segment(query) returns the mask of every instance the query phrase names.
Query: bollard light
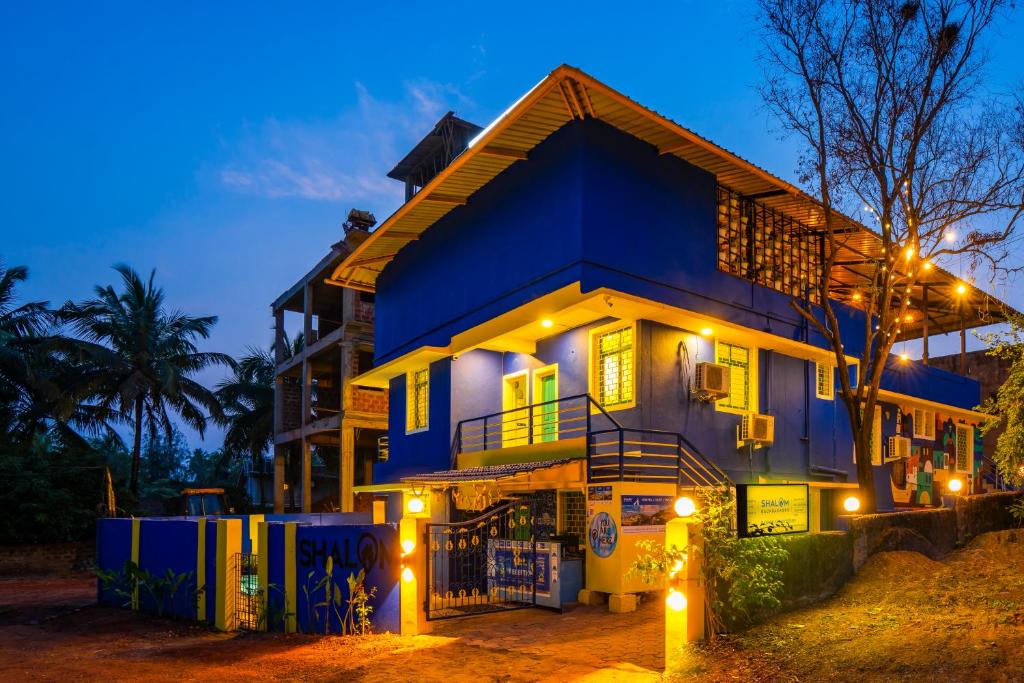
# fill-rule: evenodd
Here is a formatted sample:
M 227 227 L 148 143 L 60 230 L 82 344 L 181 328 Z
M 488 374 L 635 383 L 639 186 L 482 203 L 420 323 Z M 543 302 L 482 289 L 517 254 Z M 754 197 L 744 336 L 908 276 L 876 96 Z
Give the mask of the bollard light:
M 684 594 L 671 588 L 666 599 L 666 603 L 669 609 L 678 612 L 685 610 L 687 606 L 687 600 Z
M 948 481 L 948 489 L 953 493 L 958 493 L 962 490 L 963 486 L 963 482 L 958 478 L 954 478 Z
M 684 496 L 676 499 L 674 506 L 674 510 L 679 517 L 688 517 L 694 514 L 696 510 L 696 505 L 692 498 Z
M 401 541 L 401 546 L 404 554 L 408 554 L 412 553 L 416 545 L 414 540 L 408 538 Z
M 402 574 L 401 574 L 403 582 L 411 582 L 414 578 L 414 574 L 411 568 L 407 567 L 402 570 Z
M 854 513 L 858 511 L 860 507 L 860 503 L 859 499 L 855 496 L 849 496 L 843 501 L 843 506 L 846 511 L 850 513 Z
M 419 496 L 413 496 L 408 501 L 406 507 L 408 512 L 414 514 L 421 514 L 425 509 L 425 501 Z

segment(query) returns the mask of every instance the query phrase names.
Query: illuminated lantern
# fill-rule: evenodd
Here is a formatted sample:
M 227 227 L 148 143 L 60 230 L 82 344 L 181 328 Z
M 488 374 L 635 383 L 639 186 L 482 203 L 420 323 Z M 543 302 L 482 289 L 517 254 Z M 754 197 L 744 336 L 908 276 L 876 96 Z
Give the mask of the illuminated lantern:
M 953 493 L 958 493 L 962 490 L 963 486 L 963 482 L 957 478 L 952 478 L 948 483 L 948 489 Z
M 696 510 L 696 504 L 691 498 L 683 496 L 677 499 L 674 505 L 674 510 L 679 517 L 687 517 L 693 515 Z
M 414 514 L 421 514 L 425 509 L 425 501 L 419 496 L 414 496 L 407 501 L 407 512 Z
M 850 513 L 854 513 L 858 511 L 860 507 L 860 503 L 859 499 L 855 496 L 848 496 L 844 501 L 843 506 L 846 511 Z
M 684 594 L 675 590 L 670 590 L 666 599 L 666 603 L 669 609 L 673 611 L 678 612 L 685 610 L 687 606 L 687 600 Z

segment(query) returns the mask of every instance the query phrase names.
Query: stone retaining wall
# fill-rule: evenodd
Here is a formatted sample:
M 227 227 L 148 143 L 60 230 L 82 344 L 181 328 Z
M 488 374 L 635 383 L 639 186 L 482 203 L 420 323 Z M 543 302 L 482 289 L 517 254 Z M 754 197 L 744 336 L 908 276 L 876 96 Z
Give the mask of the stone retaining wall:
M 51 574 L 62 575 L 78 572 L 93 571 L 95 564 L 95 549 L 92 543 L 61 543 L 59 544 L 25 545 L 17 546 L 0 546 L 0 576 L 9 576 Z

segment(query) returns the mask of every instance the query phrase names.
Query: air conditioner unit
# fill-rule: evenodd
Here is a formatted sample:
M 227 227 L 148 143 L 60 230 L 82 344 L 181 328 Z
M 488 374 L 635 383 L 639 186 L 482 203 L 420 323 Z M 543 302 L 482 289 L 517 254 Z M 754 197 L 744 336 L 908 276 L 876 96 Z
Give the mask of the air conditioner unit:
M 730 384 L 730 370 L 728 366 L 707 362 L 698 362 L 696 366 L 694 388 L 697 398 L 701 400 L 715 401 L 728 396 Z
M 758 447 L 763 446 L 770 446 L 774 440 L 774 416 L 749 413 L 742 415 L 741 423 L 738 429 L 738 439 L 739 445 L 745 445 L 752 444 Z
M 377 442 L 377 462 L 387 462 L 389 458 L 389 443 L 388 436 L 379 436 Z
M 887 461 L 906 459 L 910 458 L 911 444 L 911 439 L 903 436 L 891 436 L 889 439 L 889 444 Z

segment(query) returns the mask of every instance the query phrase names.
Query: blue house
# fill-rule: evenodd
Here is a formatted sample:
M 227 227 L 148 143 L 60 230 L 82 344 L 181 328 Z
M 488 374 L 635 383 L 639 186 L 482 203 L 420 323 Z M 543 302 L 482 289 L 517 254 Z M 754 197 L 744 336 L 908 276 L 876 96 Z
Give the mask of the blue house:
M 822 216 L 815 201 L 799 190 L 571 67 L 558 67 L 484 130 L 448 115 L 400 166 L 408 201 L 337 267 L 332 278 L 347 287 L 376 293 L 375 368 L 355 381 L 390 391 L 388 456 L 374 465 L 372 491 L 432 492 L 431 514 L 438 522 L 465 518 L 518 496 L 536 496 L 548 537 L 561 537 L 596 538 L 592 522 L 609 486 L 630 484 L 612 495 L 645 525 L 680 487 L 714 484 L 806 484 L 808 529 L 829 528 L 843 489 L 856 486 L 855 459 L 848 417 L 836 390 L 838 368 L 824 340 L 792 309 L 790 301 L 817 297 L 810 286 L 821 266 Z M 981 459 L 977 382 L 917 362 L 894 362 L 885 377 L 873 451 L 880 507 L 933 504 L 944 481 L 956 475 L 972 487 Z M 996 322 L 1001 305 L 984 293 L 935 268 L 912 294 L 919 313 L 902 328 L 908 339 Z M 847 352 L 856 357 L 863 320 L 858 304 L 865 277 L 855 265 L 879 248 L 873 232 L 851 223 L 850 257 L 835 274 Z M 617 513 L 613 520 L 624 534 L 632 523 Z

